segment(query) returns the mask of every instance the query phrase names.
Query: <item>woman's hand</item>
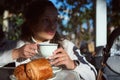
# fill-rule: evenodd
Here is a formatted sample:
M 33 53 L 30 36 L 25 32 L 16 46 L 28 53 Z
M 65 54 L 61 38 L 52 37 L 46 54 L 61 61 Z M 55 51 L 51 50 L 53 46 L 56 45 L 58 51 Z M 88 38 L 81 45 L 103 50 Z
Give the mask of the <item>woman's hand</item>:
M 15 49 L 14 48 L 12 54 L 13 52 L 12 56 L 14 60 L 15 59 L 22 57 L 25 58 L 29 58 L 35 55 L 36 53 L 37 48 L 38 50 L 37 44 L 33 43 L 29 43 L 31 44 L 26 44 L 23 46 L 19 48 Z
M 53 54 L 54 55 L 49 58 L 54 61 L 51 62 L 51 64 L 57 66 L 61 65 L 65 65 L 67 69 L 74 69 L 76 67 L 73 60 L 72 61 L 66 51 L 62 48 L 58 48 Z

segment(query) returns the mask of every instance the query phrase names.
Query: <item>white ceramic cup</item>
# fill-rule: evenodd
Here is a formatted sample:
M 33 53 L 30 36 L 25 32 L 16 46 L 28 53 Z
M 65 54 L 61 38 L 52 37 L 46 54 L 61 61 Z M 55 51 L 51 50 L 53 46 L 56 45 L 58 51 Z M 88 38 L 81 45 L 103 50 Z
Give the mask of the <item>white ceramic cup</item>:
M 48 43 L 44 44 L 39 44 L 39 49 L 40 55 L 41 53 L 43 57 L 47 58 L 53 55 L 53 52 L 58 48 L 58 44 L 54 43 Z

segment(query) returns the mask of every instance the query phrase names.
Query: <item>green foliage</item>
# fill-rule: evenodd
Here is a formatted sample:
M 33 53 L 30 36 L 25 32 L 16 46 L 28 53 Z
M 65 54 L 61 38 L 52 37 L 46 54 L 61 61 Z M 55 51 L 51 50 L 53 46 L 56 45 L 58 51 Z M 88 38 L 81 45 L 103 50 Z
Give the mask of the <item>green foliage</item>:
M 18 14 L 20 15 L 15 15 L 9 18 L 9 25 L 10 23 L 9 27 L 11 27 L 11 28 L 8 33 L 8 39 L 12 40 L 16 40 L 20 38 L 21 30 L 20 32 L 20 28 L 21 24 L 25 21 L 24 20 L 22 16 L 22 14 Z
M 70 34 L 71 35 L 70 33 L 73 32 L 71 33 L 75 33 L 76 37 L 76 39 L 79 39 L 79 41 L 84 40 L 88 40 L 92 38 L 94 38 L 90 36 L 94 36 L 96 35 L 91 35 L 90 32 L 91 32 L 90 29 L 91 29 L 90 25 L 90 21 L 91 19 L 94 23 L 95 15 L 95 11 L 93 7 L 96 6 L 92 4 L 94 4 L 94 0 L 57 0 L 63 4 L 59 7 L 60 14 L 61 12 L 62 14 L 62 15 L 66 16 L 66 14 L 69 18 L 68 22 L 67 24 L 62 26 L 62 30 L 63 30 Z M 87 25 L 87 31 L 83 32 L 81 31 L 85 28 L 81 25 L 85 23 L 86 23 Z

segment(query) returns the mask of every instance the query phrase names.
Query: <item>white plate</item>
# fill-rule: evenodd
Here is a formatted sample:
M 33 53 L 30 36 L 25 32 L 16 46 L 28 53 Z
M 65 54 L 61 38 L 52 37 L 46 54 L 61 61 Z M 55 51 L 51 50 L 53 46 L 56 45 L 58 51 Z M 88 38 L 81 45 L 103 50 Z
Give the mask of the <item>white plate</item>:
M 10 80 L 17 80 L 15 76 L 13 75 L 8 76 L 10 77 Z M 56 78 L 56 74 L 54 74 L 52 78 L 46 80 L 52 80 Z
M 53 73 L 56 73 L 62 70 L 62 68 L 53 66 L 52 69 L 53 69 Z
M 62 68 L 58 67 L 52 67 L 53 71 L 53 75 L 54 74 L 52 78 L 51 78 L 47 80 L 52 80 L 56 78 L 56 73 L 62 70 Z M 16 77 L 13 75 L 11 75 L 9 76 L 11 80 L 16 80 Z

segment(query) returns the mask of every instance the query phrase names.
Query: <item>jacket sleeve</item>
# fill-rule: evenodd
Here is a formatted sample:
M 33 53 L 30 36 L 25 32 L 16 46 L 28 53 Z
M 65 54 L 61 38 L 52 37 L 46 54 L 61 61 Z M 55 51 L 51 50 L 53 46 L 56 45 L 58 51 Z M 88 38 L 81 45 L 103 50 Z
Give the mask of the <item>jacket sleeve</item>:
M 77 48 L 74 52 L 74 53 L 77 57 L 77 58 L 80 62 L 80 64 L 73 70 L 79 73 L 81 78 L 85 80 L 96 80 L 97 72 L 94 66 L 89 63 L 85 58 L 84 56 L 80 55 L 80 53 Z
M 5 52 L 0 51 L 0 67 L 2 67 L 7 64 L 15 61 L 12 59 L 12 50 L 7 50 L 9 51 L 3 51 Z
M 12 50 L 16 48 L 18 48 L 24 45 L 26 43 L 20 40 L 18 41 L 5 41 L 4 45 L 0 47 L 0 67 L 4 67 L 3 66 L 8 64 L 9 63 L 15 62 L 15 64 L 16 66 L 22 64 L 20 63 L 25 63 L 31 60 L 28 59 L 22 62 L 17 62 L 17 60 L 13 60 L 12 55 Z
M 6 39 L 0 47 L 0 67 L 4 67 L 3 66 L 8 64 L 9 63 L 14 62 L 14 60 L 12 58 L 12 49 L 16 47 L 16 42 L 14 41 L 8 41 Z
M 63 44 L 64 48 L 67 52 L 72 60 L 77 60 L 81 63 L 73 70 L 78 73 L 79 73 L 80 78 L 82 78 L 84 80 L 96 80 L 97 71 L 96 70 L 94 66 L 87 61 L 83 55 L 81 55 L 80 50 L 76 47 L 75 46 L 73 43 L 67 40 L 64 40 Z

